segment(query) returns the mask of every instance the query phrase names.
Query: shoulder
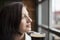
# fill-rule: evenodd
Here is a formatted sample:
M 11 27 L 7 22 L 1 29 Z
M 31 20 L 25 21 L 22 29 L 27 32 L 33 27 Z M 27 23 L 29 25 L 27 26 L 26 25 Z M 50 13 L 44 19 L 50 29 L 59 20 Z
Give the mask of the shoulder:
M 25 40 L 31 40 L 31 38 L 26 32 L 25 35 Z

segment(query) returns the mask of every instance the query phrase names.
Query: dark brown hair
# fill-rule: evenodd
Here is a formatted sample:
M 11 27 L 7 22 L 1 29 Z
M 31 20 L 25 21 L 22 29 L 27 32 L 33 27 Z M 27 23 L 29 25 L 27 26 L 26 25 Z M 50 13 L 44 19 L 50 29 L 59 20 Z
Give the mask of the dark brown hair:
M 22 2 L 11 2 L 13 3 L 9 3 L 2 8 L 0 12 L 0 40 L 13 40 L 12 37 L 13 34 L 20 34 L 19 29 L 19 25 L 21 21 L 22 14 L 22 10 L 23 4 Z

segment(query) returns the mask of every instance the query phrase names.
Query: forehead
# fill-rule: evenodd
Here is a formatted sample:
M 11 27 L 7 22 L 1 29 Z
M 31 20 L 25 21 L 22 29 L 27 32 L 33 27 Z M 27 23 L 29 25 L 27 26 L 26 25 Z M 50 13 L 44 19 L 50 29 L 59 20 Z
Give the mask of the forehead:
M 23 6 L 22 9 L 22 14 L 24 14 L 28 15 L 28 12 L 25 6 Z

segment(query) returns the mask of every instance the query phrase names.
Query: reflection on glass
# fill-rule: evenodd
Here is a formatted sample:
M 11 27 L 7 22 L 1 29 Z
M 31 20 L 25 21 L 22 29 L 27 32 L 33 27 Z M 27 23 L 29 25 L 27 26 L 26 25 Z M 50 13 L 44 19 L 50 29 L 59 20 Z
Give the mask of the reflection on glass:
M 54 34 L 52 34 L 54 40 L 60 40 L 60 37 Z

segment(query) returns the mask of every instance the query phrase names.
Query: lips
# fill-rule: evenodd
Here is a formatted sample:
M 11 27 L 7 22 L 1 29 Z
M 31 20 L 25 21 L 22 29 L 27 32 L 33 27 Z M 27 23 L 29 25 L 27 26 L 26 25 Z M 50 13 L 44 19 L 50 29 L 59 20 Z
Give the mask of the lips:
M 31 31 L 31 24 L 27 24 L 26 27 L 28 31 Z
M 27 25 L 26 27 L 30 30 L 31 29 L 31 25 Z
M 26 27 L 31 28 L 31 23 L 28 23 L 26 26 Z

